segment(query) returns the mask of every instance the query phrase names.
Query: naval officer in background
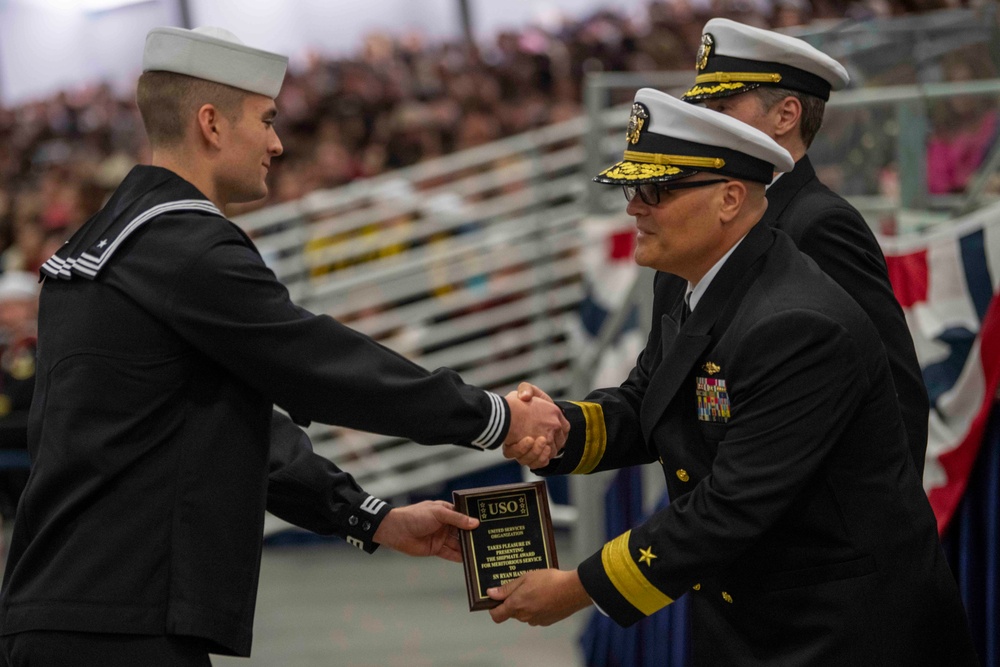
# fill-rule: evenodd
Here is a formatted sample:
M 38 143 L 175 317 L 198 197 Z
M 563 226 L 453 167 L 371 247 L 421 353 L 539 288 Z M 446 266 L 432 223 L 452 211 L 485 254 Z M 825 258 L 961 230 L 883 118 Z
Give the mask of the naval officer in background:
M 885 259 L 869 226 L 857 209 L 818 180 L 807 151 L 820 129 L 830 92 L 844 88 L 849 80 L 846 69 L 835 60 L 801 39 L 716 17 L 705 24 L 696 64 L 696 82 L 681 98 L 731 116 L 767 134 L 790 153 L 796 165 L 790 172 L 778 175 L 767 191 L 766 222 L 789 235 L 799 249 L 810 257 L 863 308 L 876 327 L 886 350 L 910 451 L 919 476 L 923 473 L 928 435 L 929 400 L 911 335 L 889 280 Z

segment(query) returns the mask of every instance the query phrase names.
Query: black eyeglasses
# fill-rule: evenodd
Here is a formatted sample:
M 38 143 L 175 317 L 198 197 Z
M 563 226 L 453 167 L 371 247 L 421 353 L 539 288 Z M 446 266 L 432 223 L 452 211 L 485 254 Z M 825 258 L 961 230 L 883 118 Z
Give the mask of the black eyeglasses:
M 661 193 L 676 190 L 700 187 L 719 183 L 728 182 L 729 179 L 710 179 L 706 180 L 685 182 L 646 183 L 638 185 L 627 184 L 622 186 L 626 198 L 630 203 L 637 193 L 643 202 L 649 206 L 657 206 L 661 199 Z

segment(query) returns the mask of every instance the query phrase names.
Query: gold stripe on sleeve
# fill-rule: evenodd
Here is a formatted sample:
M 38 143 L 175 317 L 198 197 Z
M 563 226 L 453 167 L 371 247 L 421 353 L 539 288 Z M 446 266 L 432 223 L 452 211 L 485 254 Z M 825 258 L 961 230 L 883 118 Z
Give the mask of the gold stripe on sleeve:
M 644 576 L 631 556 L 629 549 L 629 541 L 631 529 L 605 544 L 602 551 L 602 565 L 611 582 L 623 597 L 643 614 L 648 616 L 672 603 L 672 599 L 664 594 Z
M 606 450 L 607 436 L 602 406 L 598 403 L 586 402 L 570 402 L 582 409 L 586 425 L 584 451 L 578 466 L 569 474 L 586 474 L 592 472 L 600 462 Z

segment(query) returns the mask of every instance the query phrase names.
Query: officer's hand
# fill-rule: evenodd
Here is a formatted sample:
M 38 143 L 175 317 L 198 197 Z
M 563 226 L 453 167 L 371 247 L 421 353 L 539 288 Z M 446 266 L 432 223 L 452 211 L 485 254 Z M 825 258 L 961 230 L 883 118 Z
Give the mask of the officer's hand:
M 504 601 L 502 604 L 490 610 L 491 617 L 497 623 L 501 623 L 511 618 L 536 626 L 547 626 L 557 622 L 589 606 L 593 602 L 583 587 L 576 570 L 566 571 L 555 569 L 532 570 L 517 579 L 512 580 L 500 587 L 488 589 L 487 593 L 491 599 Z
M 520 464 L 532 469 L 544 468 L 558 452 L 550 441 L 543 437 L 535 438 L 527 437 L 519 441 L 503 445 L 502 451 L 505 458 L 515 460 Z
M 534 439 L 543 438 L 550 444 L 550 457 L 558 453 L 564 445 L 569 432 L 570 424 L 563 415 L 561 409 L 549 400 L 537 398 L 527 401 L 519 399 L 517 392 L 511 391 L 505 398 L 510 408 L 511 424 L 505 443 L 509 445 L 530 437 Z M 543 464 L 540 460 L 538 466 L 547 463 L 547 458 Z
M 532 398 L 540 398 L 550 403 L 554 403 L 553 399 L 545 392 L 538 387 L 528 382 L 522 382 L 518 385 L 517 394 L 519 399 L 526 402 L 530 402 Z

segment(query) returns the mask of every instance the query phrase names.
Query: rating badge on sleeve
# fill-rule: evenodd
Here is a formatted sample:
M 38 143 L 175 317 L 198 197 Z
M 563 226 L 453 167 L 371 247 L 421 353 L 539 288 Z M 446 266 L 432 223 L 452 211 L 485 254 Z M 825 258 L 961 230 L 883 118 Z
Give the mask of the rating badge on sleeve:
M 709 377 L 696 377 L 696 388 L 698 420 L 709 422 L 727 422 L 730 416 L 730 406 L 725 379 Z

